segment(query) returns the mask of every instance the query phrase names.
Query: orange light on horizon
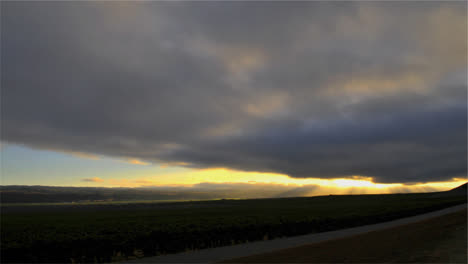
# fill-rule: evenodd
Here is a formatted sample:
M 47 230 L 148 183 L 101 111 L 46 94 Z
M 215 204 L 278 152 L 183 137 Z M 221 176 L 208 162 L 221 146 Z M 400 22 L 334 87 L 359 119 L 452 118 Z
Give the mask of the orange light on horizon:
M 108 182 L 113 186 L 130 187 L 157 186 L 181 186 L 190 187 L 202 183 L 225 184 L 239 183 L 246 184 L 252 184 L 292 186 L 300 187 L 314 185 L 319 187 L 324 193 L 331 194 L 339 194 L 351 193 L 386 193 L 409 192 L 440 191 L 448 190 L 457 187 L 468 180 L 460 178 L 455 178 L 451 181 L 441 182 L 432 182 L 415 184 L 393 183 L 375 183 L 371 177 L 368 177 L 356 175 L 348 177 L 328 179 L 314 178 L 293 178 L 283 174 L 259 172 L 251 172 L 232 170 L 225 168 L 212 168 L 210 169 L 189 169 L 186 171 L 155 176 L 153 175 L 140 175 L 131 180 L 125 177 Z

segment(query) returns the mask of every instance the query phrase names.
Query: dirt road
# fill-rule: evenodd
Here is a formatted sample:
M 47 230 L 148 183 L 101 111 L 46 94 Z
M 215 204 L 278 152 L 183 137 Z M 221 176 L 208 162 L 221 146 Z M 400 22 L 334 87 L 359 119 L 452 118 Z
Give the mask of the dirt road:
M 327 232 L 271 240 L 254 242 L 224 247 L 214 248 L 176 254 L 144 258 L 125 262 L 126 263 L 213 263 L 236 258 L 275 251 L 288 248 L 296 247 L 307 244 L 348 237 L 373 231 L 396 227 L 401 225 L 408 224 L 459 211 L 467 208 L 467 204 L 456 206 L 433 212 L 382 223 L 363 226 Z

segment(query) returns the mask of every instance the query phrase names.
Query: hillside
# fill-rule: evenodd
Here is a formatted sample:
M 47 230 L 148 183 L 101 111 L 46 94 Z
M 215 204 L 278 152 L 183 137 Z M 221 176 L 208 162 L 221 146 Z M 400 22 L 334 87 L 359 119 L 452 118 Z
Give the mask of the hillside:
M 433 193 L 433 197 L 450 197 L 463 196 L 467 197 L 467 188 L 468 182 L 457 187 L 447 191 L 443 192 L 437 192 Z
M 467 189 L 468 183 L 466 183 L 449 191 L 447 192 L 455 194 L 459 194 L 463 195 L 464 193 L 466 196 L 467 192 Z

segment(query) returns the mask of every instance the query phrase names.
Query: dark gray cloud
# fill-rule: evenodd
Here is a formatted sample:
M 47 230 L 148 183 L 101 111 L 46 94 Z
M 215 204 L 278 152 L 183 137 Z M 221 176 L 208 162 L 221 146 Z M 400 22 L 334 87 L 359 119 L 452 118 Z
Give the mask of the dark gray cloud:
M 2 141 L 33 147 L 140 159 L 153 162 L 184 162 L 194 167 L 226 167 L 235 169 L 284 173 L 292 177 L 310 177 L 329 178 L 359 175 L 370 177 L 379 182 L 426 182 L 466 176 L 467 151 L 466 62 L 466 3 L 460 2 L 345 2 L 137 2 L 2 2 L 1 31 Z
M 80 181 L 87 182 L 103 182 L 104 180 L 100 178 L 96 177 L 92 178 L 84 178 Z

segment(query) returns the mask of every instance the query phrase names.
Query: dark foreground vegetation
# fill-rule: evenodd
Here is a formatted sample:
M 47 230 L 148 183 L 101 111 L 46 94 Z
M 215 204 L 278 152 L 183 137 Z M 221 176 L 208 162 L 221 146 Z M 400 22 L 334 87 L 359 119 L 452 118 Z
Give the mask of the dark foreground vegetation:
M 466 191 L 455 192 L 379 195 L 344 195 L 298 198 L 181 202 L 169 204 L 146 204 L 127 206 L 116 204 L 93 206 L 83 206 L 78 210 L 73 206 L 40 206 L 41 210 L 37 210 L 38 206 L 23 207 L 19 210 L 2 210 L 1 233 L 1 262 L 52 262 L 56 263 L 85 262 L 106 262 L 213 247 L 266 239 L 332 230 L 380 222 L 418 214 L 466 202 Z
M 460 263 L 467 264 L 467 210 L 462 211 L 394 228 L 370 232 L 365 234 L 292 248 L 225 261 L 225 263 Z

